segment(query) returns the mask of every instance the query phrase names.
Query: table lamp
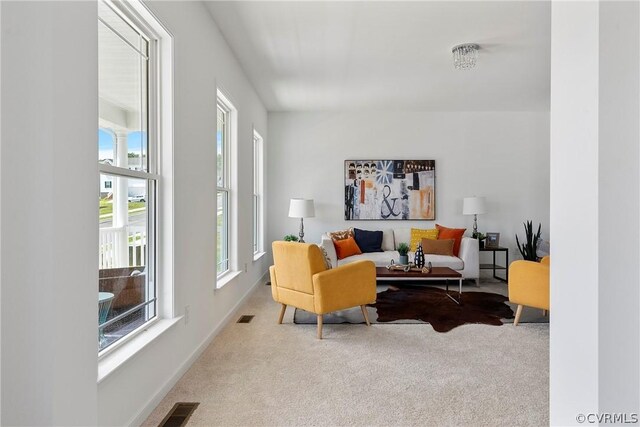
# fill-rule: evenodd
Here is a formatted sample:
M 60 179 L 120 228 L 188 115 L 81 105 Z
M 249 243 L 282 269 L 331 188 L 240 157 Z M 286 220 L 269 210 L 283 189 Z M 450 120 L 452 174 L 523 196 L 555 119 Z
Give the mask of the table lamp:
M 474 215 L 473 237 L 475 237 L 478 233 L 477 228 L 477 215 L 486 213 L 486 202 L 484 197 L 477 197 L 467 197 L 463 199 L 463 215 Z
M 304 238 L 304 229 L 303 218 L 310 218 L 315 216 L 314 201 L 311 199 L 304 199 L 292 198 L 290 201 L 289 215 L 288 216 L 292 218 L 300 218 L 299 242 L 304 243 L 303 236 Z

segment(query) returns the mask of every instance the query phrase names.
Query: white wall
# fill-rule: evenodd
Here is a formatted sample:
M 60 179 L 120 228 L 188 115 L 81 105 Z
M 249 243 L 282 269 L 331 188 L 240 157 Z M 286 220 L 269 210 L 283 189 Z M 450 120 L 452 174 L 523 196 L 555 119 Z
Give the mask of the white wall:
M 2 2 L 2 74 L 2 208 L 0 228 L 2 264 L 1 354 L 2 425 L 90 425 L 96 423 L 97 321 L 96 295 L 97 287 L 97 143 L 97 55 L 96 4 L 91 2 L 70 3 L 56 2 Z
M 344 159 L 436 159 L 436 223 L 452 227 L 466 227 L 471 232 L 474 217 L 462 215 L 462 198 L 473 195 L 486 196 L 488 204 L 488 214 L 478 216 L 479 231 L 501 232 L 500 244 L 511 248 L 510 258 L 520 257 L 515 244 L 515 233 L 524 236 L 522 222 L 529 219 L 542 224 L 543 235 L 547 238 L 549 233 L 549 112 L 383 112 L 306 113 L 269 113 L 268 175 L 269 179 L 269 241 L 280 239 L 286 234 L 298 234 L 298 220 L 287 217 L 289 197 L 314 198 L 316 207 L 316 217 L 305 221 L 305 241 L 318 242 L 322 232 L 353 226 L 368 229 L 387 227 L 432 227 L 435 222 L 407 221 L 344 221 Z
M 2 425 L 123 425 L 142 421 L 229 314 L 267 270 L 267 260 L 252 261 L 252 135 L 254 125 L 268 144 L 267 113 L 205 8 L 200 2 L 155 2 L 148 6 L 175 36 L 175 115 L 174 144 L 175 254 L 175 309 L 178 316 L 190 305 L 190 324 L 180 322 L 97 385 L 97 209 L 98 187 L 96 134 L 98 125 L 97 36 L 97 4 L 90 2 L 2 2 L 2 166 L 1 256 L 2 414 Z M 216 84 L 222 85 L 238 109 L 239 213 L 239 265 L 248 264 L 248 271 L 215 292 L 215 168 Z
M 597 412 L 598 403 L 598 194 L 598 2 L 552 2 L 551 142 L 551 230 L 553 237 L 551 280 L 551 311 L 552 315 L 550 345 L 550 420 L 552 425 L 574 425 L 578 413 Z
M 267 258 L 254 263 L 252 259 L 252 175 L 253 125 L 269 144 L 266 111 L 214 23 L 206 7 L 198 2 L 148 2 L 149 7 L 174 36 L 175 92 L 174 152 L 175 242 L 175 307 L 179 315 L 190 304 L 190 324 L 181 323 L 98 386 L 98 420 L 101 425 L 121 425 L 127 423 L 142 409 L 140 422 L 157 401 L 159 390 L 166 392 L 165 382 L 177 380 L 175 375 L 185 362 L 223 321 L 236 304 L 267 271 Z M 249 271 L 219 290 L 214 291 L 216 274 L 215 251 L 215 175 L 216 84 L 222 86 L 238 111 L 238 123 L 239 201 L 238 249 L 240 267 L 247 263 Z
M 599 28 L 599 111 L 598 193 L 599 211 L 598 226 L 599 266 L 598 270 L 599 334 L 599 411 L 613 413 L 640 413 L 640 317 L 639 313 L 640 287 L 640 157 L 640 8 L 638 2 L 606 1 L 600 3 Z
M 640 11 L 637 2 L 604 2 L 554 2 L 552 6 L 551 187 L 551 224 L 554 244 L 551 274 L 551 305 L 552 313 L 550 350 L 550 420 L 552 425 L 579 425 L 577 414 L 601 413 L 636 414 L 640 412 L 640 321 L 638 313 L 640 298 L 640 234 L 640 128 L 639 106 L 640 98 Z

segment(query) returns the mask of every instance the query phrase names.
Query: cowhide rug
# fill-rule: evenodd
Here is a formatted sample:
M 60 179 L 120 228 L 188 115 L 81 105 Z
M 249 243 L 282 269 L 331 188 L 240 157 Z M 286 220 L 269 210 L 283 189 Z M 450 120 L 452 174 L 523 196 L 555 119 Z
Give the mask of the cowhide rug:
M 494 293 L 482 292 L 462 292 L 462 305 L 457 304 L 447 297 L 446 290 L 432 287 L 390 287 L 388 290 L 378 293 L 376 302 L 369 305 L 376 308 L 377 314 L 377 322 L 390 322 L 403 319 L 419 320 L 430 323 L 436 332 L 447 332 L 459 326 L 469 323 L 478 323 L 492 325 L 503 325 L 501 318 L 510 319 L 514 317 L 512 309 L 505 303 L 508 299 L 506 296 Z M 459 294 L 452 290 L 448 291 L 457 299 Z

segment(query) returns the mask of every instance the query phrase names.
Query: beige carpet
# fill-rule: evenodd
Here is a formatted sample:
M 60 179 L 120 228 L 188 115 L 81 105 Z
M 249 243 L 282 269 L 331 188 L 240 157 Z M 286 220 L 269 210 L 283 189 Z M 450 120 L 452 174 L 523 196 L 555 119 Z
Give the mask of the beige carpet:
M 188 425 L 217 426 L 332 426 L 365 425 L 388 426 L 548 426 L 548 324 L 525 324 L 518 326 L 463 325 L 447 333 L 437 333 L 427 324 L 325 325 L 323 341 L 315 338 L 315 325 L 291 324 L 293 309 L 288 309 L 284 325 L 276 325 L 279 307 L 271 298 L 269 286 L 259 286 L 239 314 L 255 314 L 254 320 L 248 324 L 232 323 L 225 328 L 143 424 L 156 427 L 177 400 L 202 402 L 189 421 Z

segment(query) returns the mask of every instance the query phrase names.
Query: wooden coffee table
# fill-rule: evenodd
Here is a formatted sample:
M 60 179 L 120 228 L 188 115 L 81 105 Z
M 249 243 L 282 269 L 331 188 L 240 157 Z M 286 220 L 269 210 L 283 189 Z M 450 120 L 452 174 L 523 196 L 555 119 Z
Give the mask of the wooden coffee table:
M 448 297 L 460 306 L 462 298 L 462 285 L 463 277 L 459 272 L 447 267 L 433 267 L 430 273 L 423 273 L 419 270 L 415 269 L 408 272 L 405 272 L 401 270 L 390 270 L 385 267 L 376 267 L 376 279 L 388 281 L 425 281 L 444 280 L 446 285 L 446 293 Z M 449 294 L 449 280 L 457 280 L 459 285 L 459 295 L 457 300 Z

